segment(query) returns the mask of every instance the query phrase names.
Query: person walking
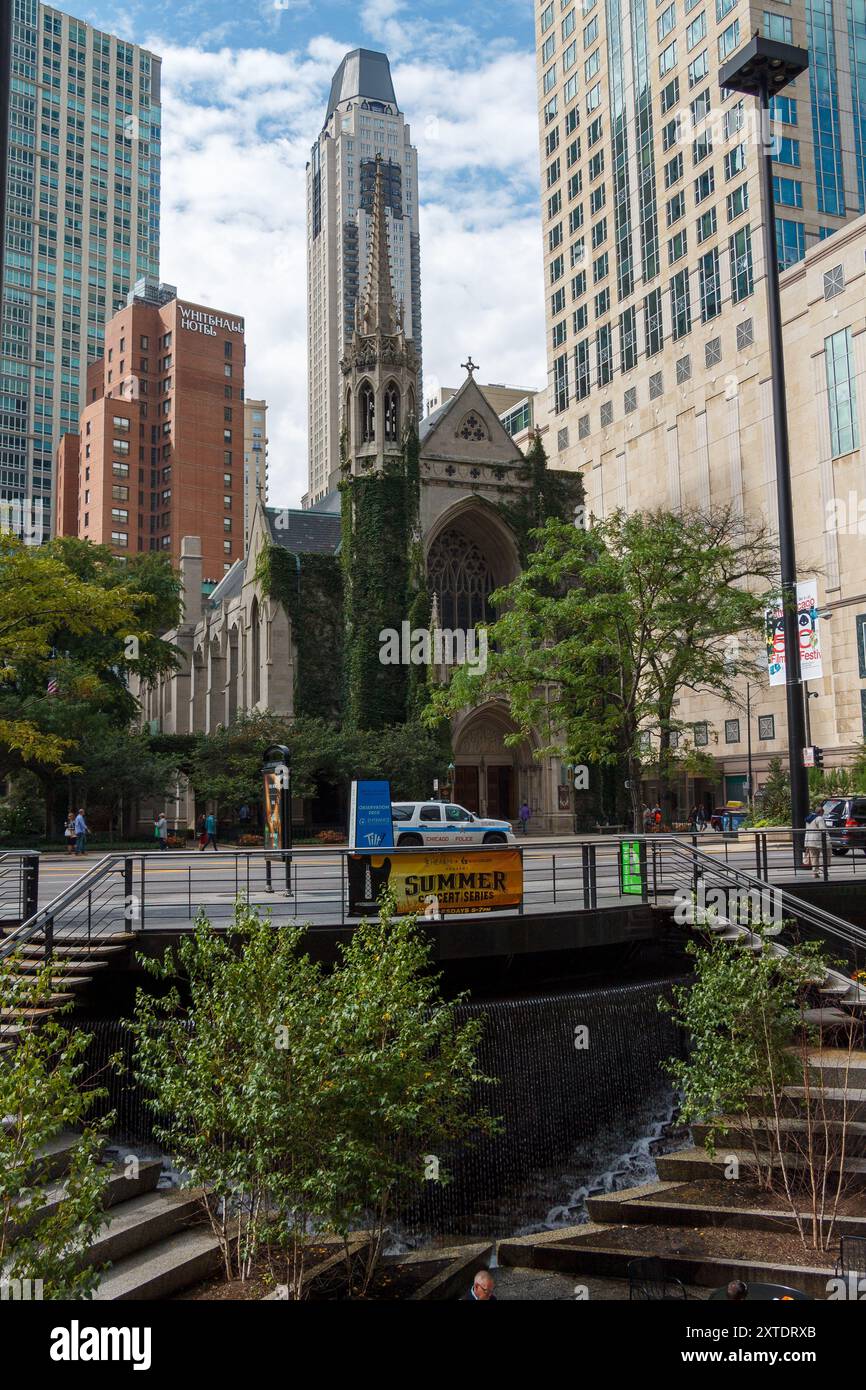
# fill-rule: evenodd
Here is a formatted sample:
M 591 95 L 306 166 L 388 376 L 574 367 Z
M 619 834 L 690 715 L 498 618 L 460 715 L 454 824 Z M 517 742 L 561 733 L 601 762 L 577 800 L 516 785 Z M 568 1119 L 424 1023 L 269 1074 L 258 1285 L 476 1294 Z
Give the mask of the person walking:
M 653 815 L 651 810 L 648 806 L 644 805 L 642 814 L 643 818 L 643 826 L 644 834 L 647 835 L 651 832 L 653 823 Z
M 823 814 L 823 807 L 816 807 L 807 821 L 804 842 L 804 867 L 811 868 L 814 879 L 819 879 L 821 875 L 823 854 L 824 834 L 827 828 L 827 823 Z
M 168 828 L 167 819 L 163 811 L 155 821 L 155 838 L 158 839 L 160 851 L 167 851 L 167 844 Z
M 200 851 L 205 849 L 207 842 L 206 817 L 203 812 L 197 819 L 196 826 L 196 831 L 198 838 L 198 842 Z
M 696 817 L 696 828 L 699 834 L 705 831 L 707 822 L 706 812 L 704 807 L 701 803 L 697 808 Z
M 66 843 L 68 855 L 73 855 L 75 851 L 76 845 L 75 818 L 74 811 L 70 811 L 66 818 L 64 830 L 64 836 Z
M 528 803 L 524 800 L 519 809 L 518 815 L 523 835 L 527 835 L 528 824 L 531 817 L 531 811 Z
M 653 809 L 653 821 L 656 832 L 660 832 L 662 827 L 662 810 L 660 805 L 657 801 Z
M 217 823 L 216 818 L 213 813 L 209 813 L 206 818 L 205 825 L 206 842 L 204 848 L 212 844 L 215 852 L 218 852 L 217 839 Z
M 86 822 L 84 808 L 80 808 L 74 820 L 75 846 L 75 852 L 76 856 L 82 856 L 86 854 L 86 842 L 89 828 Z

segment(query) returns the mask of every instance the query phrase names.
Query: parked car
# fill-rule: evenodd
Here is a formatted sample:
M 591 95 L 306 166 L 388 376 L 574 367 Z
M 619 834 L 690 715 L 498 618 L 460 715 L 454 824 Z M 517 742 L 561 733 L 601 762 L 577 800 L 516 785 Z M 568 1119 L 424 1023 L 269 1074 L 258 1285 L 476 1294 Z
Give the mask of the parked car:
M 442 846 L 455 845 L 460 847 L 517 843 L 510 822 L 489 818 L 482 818 L 454 803 L 420 801 L 391 804 L 396 846 Z
M 849 850 L 861 850 L 866 854 L 866 796 L 856 796 L 827 799 L 823 805 L 823 813 L 829 835 L 831 851 L 834 856 L 840 857 L 848 854 Z
M 748 815 L 747 809 L 741 805 L 735 806 L 717 807 L 711 812 L 709 824 L 712 830 L 721 831 L 725 828 L 726 821 L 728 831 L 738 831 L 742 826 Z

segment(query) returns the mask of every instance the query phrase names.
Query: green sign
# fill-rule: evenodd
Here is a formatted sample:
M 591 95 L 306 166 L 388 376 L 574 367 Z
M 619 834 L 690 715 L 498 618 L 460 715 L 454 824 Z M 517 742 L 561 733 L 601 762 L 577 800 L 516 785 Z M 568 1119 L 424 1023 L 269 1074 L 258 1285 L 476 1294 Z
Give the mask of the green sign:
M 637 841 L 621 841 L 620 868 L 621 892 L 625 895 L 637 895 L 643 897 L 644 893 L 644 879 L 642 868 L 641 843 Z

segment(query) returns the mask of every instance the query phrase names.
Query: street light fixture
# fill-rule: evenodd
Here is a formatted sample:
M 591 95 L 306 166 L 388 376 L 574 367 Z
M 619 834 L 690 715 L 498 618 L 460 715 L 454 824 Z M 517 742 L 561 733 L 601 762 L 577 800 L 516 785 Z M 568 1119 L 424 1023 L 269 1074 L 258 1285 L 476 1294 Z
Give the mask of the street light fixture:
M 719 80 L 722 91 L 738 91 L 757 98 L 760 112 L 759 146 L 763 210 L 763 230 L 772 388 L 779 523 L 782 599 L 785 643 L 787 716 L 793 829 L 803 829 L 809 805 L 808 776 L 803 757 L 806 734 L 798 629 L 797 576 L 781 314 L 775 210 L 773 191 L 772 141 L 769 106 L 771 97 L 779 93 L 808 68 L 808 51 L 757 35 L 720 69 Z

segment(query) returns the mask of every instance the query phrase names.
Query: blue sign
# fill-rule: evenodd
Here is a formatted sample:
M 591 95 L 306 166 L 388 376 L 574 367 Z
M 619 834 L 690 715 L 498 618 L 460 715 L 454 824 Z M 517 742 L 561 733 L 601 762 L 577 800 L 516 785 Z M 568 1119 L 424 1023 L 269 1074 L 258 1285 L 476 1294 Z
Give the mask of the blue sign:
M 367 849 L 394 848 L 390 782 L 386 781 L 357 781 L 352 783 L 350 822 L 350 847 L 354 849 Z

